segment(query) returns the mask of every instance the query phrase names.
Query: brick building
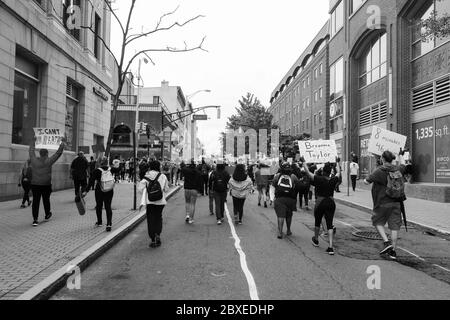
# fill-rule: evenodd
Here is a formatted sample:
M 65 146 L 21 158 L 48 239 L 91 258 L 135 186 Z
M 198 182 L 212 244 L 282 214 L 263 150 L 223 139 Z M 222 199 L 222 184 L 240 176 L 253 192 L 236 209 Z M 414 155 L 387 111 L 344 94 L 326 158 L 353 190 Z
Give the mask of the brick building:
M 39 0 L 0 0 L 0 182 L 0 200 L 18 197 L 22 192 L 18 186 L 21 168 L 28 157 L 28 146 L 34 134 L 33 127 L 54 127 L 64 129 L 68 138 L 68 147 L 63 156 L 53 167 L 53 190 L 70 187 L 72 183 L 69 177 L 69 166 L 76 153 L 82 147 L 92 153 L 91 145 L 104 144 L 104 138 L 108 133 L 110 121 L 110 93 L 114 85 L 112 67 L 112 60 L 99 37 L 108 44 L 110 37 L 110 13 L 106 8 L 104 1 L 70 0 L 61 1 Z M 78 23 L 83 26 L 91 25 L 92 29 L 78 28 Z
M 326 89 L 327 133 L 324 137 L 335 140 L 345 160 L 352 150 L 360 156 L 361 175 L 366 175 L 375 168 L 375 159 L 367 150 L 373 124 L 406 135 L 415 168 L 414 184 L 409 186 L 408 194 L 438 201 L 450 201 L 450 39 L 435 39 L 425 42 L 420 39 L 421 20 L 426 19 L 434 9 L 440 14 L 450 13 L 450 0 L 437 1 L 401 0 L 330 0 L 330 17 L 325 35 L 322 30 L 319 38 L 327 38 L 326 50 L 327 54 Z M 286 77 L 277 87 L 271 98 L 271 111 L 274 112 L 275 120 L 283 129 L 291 126 L 281 117 L 277 117 L 277 107 L 284 104 L 285 94 L 289 79 Z M 291 125 L 301 125 L 302 117 Z M 313 131 L 312 138 L 323 138 Z

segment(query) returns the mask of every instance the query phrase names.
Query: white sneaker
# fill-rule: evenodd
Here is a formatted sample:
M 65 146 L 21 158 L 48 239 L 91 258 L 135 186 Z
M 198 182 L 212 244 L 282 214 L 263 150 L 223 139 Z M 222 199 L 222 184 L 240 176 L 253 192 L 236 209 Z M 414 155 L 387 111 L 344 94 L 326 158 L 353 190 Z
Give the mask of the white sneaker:
M 219 219 L 217 222 L 217 225 L 221 225 L 222 223 L 221 219 L 220 221 Z
M 187 222 L 185 223 L 189 223 L 190 217 L 189 215 L 186 215 L 185 221 Z
M 193 218 L 192 220 L 191 218 L 188 223 L 191 224 L 195 223 L 194 222 Z

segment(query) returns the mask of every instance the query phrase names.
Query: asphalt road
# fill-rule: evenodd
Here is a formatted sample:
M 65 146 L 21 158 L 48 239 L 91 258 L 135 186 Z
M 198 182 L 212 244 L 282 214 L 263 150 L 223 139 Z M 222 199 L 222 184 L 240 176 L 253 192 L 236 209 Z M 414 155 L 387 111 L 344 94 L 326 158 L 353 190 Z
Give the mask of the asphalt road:
M 194 225 L 185 224 L 184 193 L 182 189 L 165 208 L 162 247 L 155 249 L 150 249 L 146 223 L 142 224 L 81 274 L 81 290 L 62 289 L 52 299 L 85 300 L 94 299 L 173 300 L 248 300 L 252 298 L 264 300 L 387 299 L 448 299 L 450 294 L 450 247 L 447 238 L 425 234 L 421 229 L 411 229 L 407 234 L 402 230 L 397 263 L 378 256 L 383 242 L 355 237 L 351 234 L 357 230 L 371 230 L 369 214 L 343 206 L 338 206 L 335 224 L 337 228 L 336 255 L 331 257 L 325 253 L 327 246 L 325 241 L 320 240 L 320 248 L 313 247 L 311 243 L 313 220 L 311 211 L 299 211 L 294 214 L 292 236 L 279 240 L 276 236 L 276 218 L 273 208 L 266 209 L 256 206 L 256 194 L 247 199 L 244 211 L 244 223 L 240 226 L 234 226 L 236 238 L 228 221 L 219 227 L 214 217 L 208 214 L 208 197 L 199 197 Z M 367 283 L 370 276 L 366 270 L 373 265 L 380 271 L 380 289 L 369 289 Z M 232 202 L 229 198 L 228 209 L 232 213 Z

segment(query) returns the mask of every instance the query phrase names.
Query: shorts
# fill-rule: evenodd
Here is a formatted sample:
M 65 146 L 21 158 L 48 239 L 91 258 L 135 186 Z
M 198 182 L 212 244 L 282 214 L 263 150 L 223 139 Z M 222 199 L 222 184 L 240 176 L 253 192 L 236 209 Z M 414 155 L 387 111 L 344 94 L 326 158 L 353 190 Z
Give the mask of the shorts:
M 257 190 L 261 192 L 264 190 L 267 190 L 267 186 L 265 185 L 257 185 Z
M 333 223 L 334 216 L 335 214 L 336 206 L 333 198 L 320 198 L 320 196 L 317 200 L 314 211 L 315 223 L 315 227 L 320 228 L 322 220 L 325 216 L 326 226 L 327 224 L 327 230 L 332 230 L 334 226 Z
M 387 222 L 389 230 L 398 231 L 401 229 L 402 222 L 400 202 L 393 202 L 380 205 L 378 208 L 374 209 L 374 214 L 372 217 L 373 226 L 384 226 Z
M 278 218 L 290 218 L 293 216 L 293 212 L 296 211 L 296 199 L 286 198 L 276 198 L 274 202 L 274 206 L 275 212 Z

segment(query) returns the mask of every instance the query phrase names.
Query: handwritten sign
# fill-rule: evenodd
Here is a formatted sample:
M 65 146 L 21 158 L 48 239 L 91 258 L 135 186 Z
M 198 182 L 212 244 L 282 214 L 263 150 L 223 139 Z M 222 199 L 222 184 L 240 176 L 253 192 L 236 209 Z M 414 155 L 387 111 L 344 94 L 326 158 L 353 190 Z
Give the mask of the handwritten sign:
M 318 140 L 314 141 L 298 141 L 299 147 L 300 155 L 304 157 L 306 163 L 335 163 L 337 156 L 337 150 L 336 145 L 334 140 Z
M 59 129 L 49 128 L 33 128 L 35 133 L 36 139 L 36 148 L 39 149 L 57 150 L 60 146 L 64 134 L 63 130 Z
M 398 155 L 401 149 L 405 148 L 407 137 L 391 131 L 375 126 L 374 125 L 372 132 L 371 138 L 369 141 L 368 152 L 377 155 L 381 156 L 384 151 L 390 151 L 396 155 Z

